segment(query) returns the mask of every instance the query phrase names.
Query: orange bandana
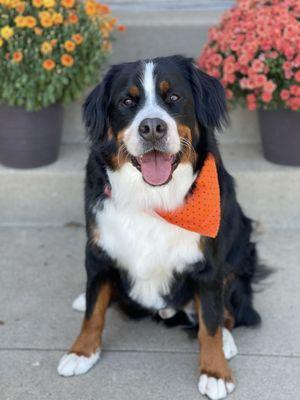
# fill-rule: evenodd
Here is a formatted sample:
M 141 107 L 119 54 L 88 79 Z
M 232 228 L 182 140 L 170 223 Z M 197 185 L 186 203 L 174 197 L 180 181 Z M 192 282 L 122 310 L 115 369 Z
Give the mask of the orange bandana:
M 172 211 L 156 211 L 160 216 L 170 223 L 191 231 L 196 232 L 204 236 L 215 238 L 218 233 L 220 225 L 220 217 L 221 213 L 220 208 L 220 191 L 218 179 L 218 175 L 215 160 L 212 154 L 209 153 L 202 168 L 200 173 L 196 179 L 194 189 L 190 195 L 188 195 L 184 205 Z

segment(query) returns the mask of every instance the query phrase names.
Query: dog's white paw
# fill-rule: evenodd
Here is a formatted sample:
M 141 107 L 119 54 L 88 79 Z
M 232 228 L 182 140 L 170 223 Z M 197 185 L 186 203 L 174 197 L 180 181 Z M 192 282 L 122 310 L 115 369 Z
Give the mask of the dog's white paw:
M 86 297 L 85 293 L 82 293 L 74 300 L 72 304 L 72 308 L 77 311 L 84 312 L 85 312 L 86 308 Z
M 58 374 L 67 377 L 75 375 L 80 375 L 85 373 L 92 368 L 93 365 L 99 360 L 100 354 L 100 349 L 98 351 L 90 356 L 91 357 L 79 356 L 74 353 L 65 354 L 61 359 L 58 365 L 57 370 Z
M 226 382 L 222 379 L 217 379 L 209 376 L 205 374 L 202 374 L 199 379 L 198 388 L 201 394 L 206 396 L 213 400 L 223 399 L 224 398 L 234 390 L 235 386 L 232 382 Z
M 159 316 L 163 319 L 169 319 L 173 317 L 176 313 L 176 310 L 172 308 L 165 308 L 158 311 Z
M 229 360 L 238 354 L 238 351 L 236 346 L 232 335 L 228 329 L 224 328 L 222 329 L 223 339 L 223 351 L 226 359 Z

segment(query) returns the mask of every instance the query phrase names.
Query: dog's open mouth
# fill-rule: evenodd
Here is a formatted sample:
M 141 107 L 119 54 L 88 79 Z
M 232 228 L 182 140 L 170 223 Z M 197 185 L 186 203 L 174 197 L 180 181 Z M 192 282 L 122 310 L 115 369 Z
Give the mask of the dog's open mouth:
M 132 157 L 132 162 L 135 167 L 141 172 L 144 180 L 149 184 L 153 186 L 160 186 L 165 184 L 169 182 L 172 177 L 172 175 L 178 164 L 178 156 L 173 154 L 166 153 L 154 150 L 137 157 Z

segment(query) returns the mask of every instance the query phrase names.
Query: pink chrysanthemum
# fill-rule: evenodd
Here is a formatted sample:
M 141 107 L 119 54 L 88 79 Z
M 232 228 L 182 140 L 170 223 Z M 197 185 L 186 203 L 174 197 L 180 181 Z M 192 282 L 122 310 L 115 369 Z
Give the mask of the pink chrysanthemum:
M 220 24 L 210 29 L 208 42 L 199 58 L 199 66 L 205 71 L 220 79 L 225 88 L 229 102 L 235 104 L 241 101 L 246 103 L 247 107 L 252 110 L 258 107 L 266 109 L 280 107 L 289 108 L 300 111 L 300 0 L 237 0 L 237 5 L 224 14 Z

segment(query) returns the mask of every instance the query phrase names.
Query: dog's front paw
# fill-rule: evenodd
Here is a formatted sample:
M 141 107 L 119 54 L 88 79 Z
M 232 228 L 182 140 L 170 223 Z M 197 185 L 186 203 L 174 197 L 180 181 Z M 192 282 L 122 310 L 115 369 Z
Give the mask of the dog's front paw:
M 199 390 L 202 395 L 206 395 L 208 397 L 212 400 L 216 400 L 225 398 L 229 394 L 234 390 L 235 386 L 233 382 L 226 381 L 222 379 L 217 379 L 213 377 L 208 376 L 207 374 L 201 374 L 198 385 Z
M 80 356 L 74 353 L 65 354 L 61 359 L 58 365 L 57 370 L 58 374 L 67 377 L 76 375 L 80 375 L 85 373 L 92 368 L 93 365 L 99 360 L 100 354 L 100 350 L 95 352 L 95 353 L 88 357 L 84 356 Z

